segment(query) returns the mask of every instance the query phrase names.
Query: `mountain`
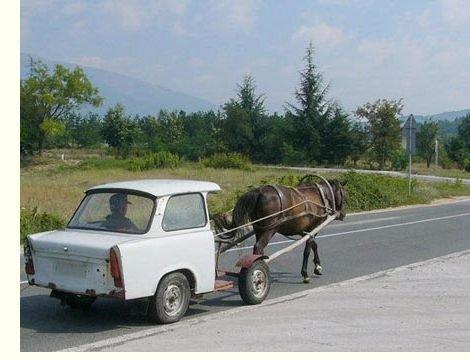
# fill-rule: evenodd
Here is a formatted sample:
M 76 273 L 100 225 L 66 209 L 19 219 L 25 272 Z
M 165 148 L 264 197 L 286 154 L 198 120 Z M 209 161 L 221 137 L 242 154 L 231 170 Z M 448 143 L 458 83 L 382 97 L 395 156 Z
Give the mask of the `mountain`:
M 91 110 L 101 114 L 105 113 L 107 109 L 117 103 L 121 103 L 129 114 L 139 114 L 144 115 L 151 114 L 156 115 L 161 109 L 174 110 L 182 110 L 188 112 L 192 112 L 208 110 L 216 110 L 217 106 L 203 99 L 157 85 L 152 84 L 124 75 L 96 68 L 80 66 L 85 72 L 92 84 L 99 89 L 100 94 L 104 99 L 103 105 L 99 108 L 85 107 L 81 110 L 86 112 Z M 21 53 L 21 79 L 27 78 L 28 74 L 29 54 Z M 55 65 L 59 63 L 69 68 L 77 66 L 76 64 L 53 61 L 41 58 L 33 55 L 33 59 L 40 60 L 51 68 Z
M 430 119 L 433 121 L 437 121 L 444 120 L 453 121 L 458 118 L 464 117 L 466 115 L 470 113 L 470 109 L 463 109 L 465 110 L 452 111 L 431 115 L 414 115 L 415 119 L 418 123 L 421 123 L 425 121 Z M 401 116 L 401 120 L 404 122 L 410 116 L 408 115 L 404 116 Z

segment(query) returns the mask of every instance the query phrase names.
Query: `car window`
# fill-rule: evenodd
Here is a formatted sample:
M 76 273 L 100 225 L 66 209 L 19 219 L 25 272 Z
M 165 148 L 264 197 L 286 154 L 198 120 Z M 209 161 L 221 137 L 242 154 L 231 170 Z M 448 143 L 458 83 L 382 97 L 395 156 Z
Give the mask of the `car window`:
M 166 206 L 165 213 L 163 218 L 162 227 L 165 231 L 170 231 L 193 228 L 202 227 L 206 225 L 206 215 L 203 196 L 199 194 L 191 194 L 175 195 L 170 198 Z
M 74 215 L 68 225 L 69 228 L 77 228 L 132 233 L 145 233 L 150 223 L 153 212 L 155 201 L 148 197 L 125 193 L 117 192 L 100 192 L 87 195 Z

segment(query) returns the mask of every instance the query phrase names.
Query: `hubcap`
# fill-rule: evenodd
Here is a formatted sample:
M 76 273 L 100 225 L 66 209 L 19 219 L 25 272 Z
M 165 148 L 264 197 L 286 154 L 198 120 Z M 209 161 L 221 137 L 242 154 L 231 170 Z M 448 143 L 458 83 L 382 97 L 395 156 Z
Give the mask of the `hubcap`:
M 267 282 L 266 275 L 263 271 L 259 270 L 255 270 L 253 273 L 252 277 L 253 291 L 255 296 L 259 298 L 263 297 L 267 289 Z
M 165 290 L 164 295 L 164 309 L 168 316 L 172 316 L 178 313 L 182 307 L 183 301 L 183 296 L 180 288 L 176 285 L 173 284 L 168 286 Z

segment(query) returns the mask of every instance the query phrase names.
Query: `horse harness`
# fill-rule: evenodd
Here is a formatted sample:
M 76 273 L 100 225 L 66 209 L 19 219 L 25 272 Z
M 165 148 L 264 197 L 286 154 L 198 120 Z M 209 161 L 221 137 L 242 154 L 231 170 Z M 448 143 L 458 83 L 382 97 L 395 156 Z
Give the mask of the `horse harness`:
M 282 213 L 282 218 L 278 220 L 275 224 L 262 225 L 258 223 L 252 225 L 253 227 L 258 229 L 267 230 L 275 227 L 282 223 L 305 216 L 313 216 L 323 218 L 325 218 L 333 213 L 335 208 L 335 203 L 334 194 L 331 186 L 326 179 L 322 178 L 328 186 L 332 197 L 332 207 L 328 198 L 325 194 L 322 188 L 318 183 L 314 183 L 315 187 L 320 195 L 323 205 L 315 203 L 309 199 L 296 188 L 291 186 L 284 186 L 293 191 L 300 197 L 301 201 L 297 205 L 304 203 L 304 211 L 294 215 L 286 216 Z M 286 208 L 286 197 L 281 188 L 277 185 L 265 185 L 265 187 L 270 187 L 274 189 L 278 196 L 280 201 L 280 213 Z M 319 215 L 312 211 L 311 205 L 316 205 L 325 209 L 325 214 Z M 312 188 L 314 186 L 305 186 L 300 189 Z M 295 205 L 290 208 L 297 206 Z

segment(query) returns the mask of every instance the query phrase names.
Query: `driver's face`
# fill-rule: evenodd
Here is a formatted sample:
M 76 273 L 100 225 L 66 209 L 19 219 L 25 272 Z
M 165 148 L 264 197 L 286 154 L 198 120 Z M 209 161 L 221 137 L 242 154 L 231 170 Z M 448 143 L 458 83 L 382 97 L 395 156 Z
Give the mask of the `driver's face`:
M 126 202 L 122 202 L 122 203 L 115 207 L 114 210 L 115 213 L 122 216 L 125 216 L 127 212 L 128 204 Z

